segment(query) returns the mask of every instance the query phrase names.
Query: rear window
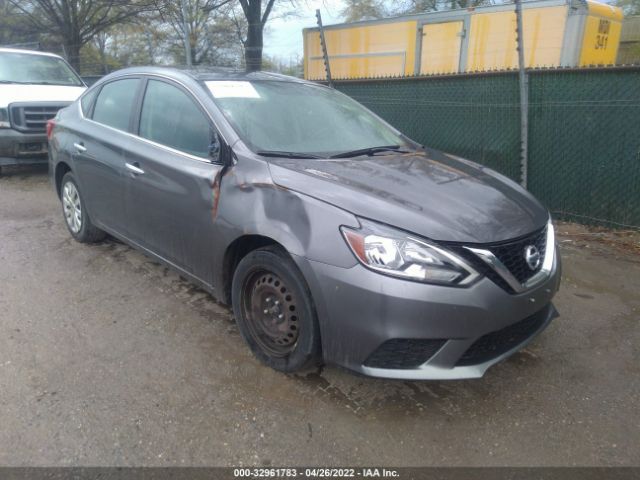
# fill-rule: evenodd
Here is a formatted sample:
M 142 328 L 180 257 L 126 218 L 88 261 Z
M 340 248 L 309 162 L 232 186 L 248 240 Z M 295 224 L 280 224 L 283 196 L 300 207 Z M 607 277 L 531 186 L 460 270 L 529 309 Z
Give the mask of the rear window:
M 140 79 L 125 79 L 111 82 L 103 86 L 96 100 L 93 115 L 93 120 L 99 123 L 124 131 L 128 131 L 130 122 L 133 105 L 137 92 L 140 83 Z

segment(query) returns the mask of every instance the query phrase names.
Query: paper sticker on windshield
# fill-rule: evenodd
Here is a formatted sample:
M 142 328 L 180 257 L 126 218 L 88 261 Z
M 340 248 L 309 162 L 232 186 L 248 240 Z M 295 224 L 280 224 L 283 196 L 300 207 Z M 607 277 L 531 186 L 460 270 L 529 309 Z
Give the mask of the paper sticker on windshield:
M 215 98 L 260 98 L 260 96 L 251 83 L 247 81 L 208 81 L 205 83 Z

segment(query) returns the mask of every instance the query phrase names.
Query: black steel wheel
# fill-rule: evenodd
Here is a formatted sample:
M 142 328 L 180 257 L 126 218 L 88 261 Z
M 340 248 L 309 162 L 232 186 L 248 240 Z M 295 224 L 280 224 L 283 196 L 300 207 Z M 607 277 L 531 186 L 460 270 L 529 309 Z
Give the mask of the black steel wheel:
M 240 332 L 255 355 L 266 364 L 277 370 L 291 372 L 318 365 L 320 360 L 320 335 L 315 311 L 310 293 L 302 275 L 295 264 L 285 252 L 278 248 L 267 247 L 252 252 L 242 259 L 235 270 L 232 288 L 233 308 Z
M 273 272 L 265 271 L 257 271 L 244 282 L 242 296 L 242 314 L 253 337 L 260 347 L 272 356 L 281 357 L 288 355 L 295 347 L 299 335 L 296 302 L 290 290 L 282 279 Z

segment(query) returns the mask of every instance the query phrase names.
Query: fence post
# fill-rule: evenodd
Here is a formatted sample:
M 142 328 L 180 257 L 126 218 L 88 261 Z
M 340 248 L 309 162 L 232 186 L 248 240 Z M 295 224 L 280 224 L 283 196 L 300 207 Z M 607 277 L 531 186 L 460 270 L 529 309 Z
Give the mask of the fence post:
M 524 46 L 522 11 L 522 0 L 515 0 L 516 22 L 516 34 L 518 57 L 520 104 L 520 116 L 521 144 L 520 167 L 521 173 L 520 177 L 521 185 L 526 189 L 528 185 L 528 111 L 529 103 L 528 95 L 529 91 L 528 86 L 528 76 L 525 69 Z
M 333 84 L 330 69 L 328 52 L 325 39 L 324 30 L 322 22 L 320 9 L 316 9 L 316 13 L 317 23 L 319 28 L 321 45 L 323 53 L 325 68 L 327 79 L 329 86 L 333 88 Z

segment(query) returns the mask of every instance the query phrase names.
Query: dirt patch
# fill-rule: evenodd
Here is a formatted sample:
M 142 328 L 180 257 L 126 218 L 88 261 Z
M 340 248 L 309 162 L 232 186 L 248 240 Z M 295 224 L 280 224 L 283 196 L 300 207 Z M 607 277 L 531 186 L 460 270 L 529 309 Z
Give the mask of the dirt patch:
M 567 222 L 555 222 L 557 235 L 561 243 L 568 244 L 581 248 L 587 248 L 596 249 L 606 247 L 613 249 L 619 253 L 635 255 L 637 256 L 636 260 L 640 262 L 640 230 L 627 229 L 625 230 L 613 230 L 600 227 L 588 226 Z

